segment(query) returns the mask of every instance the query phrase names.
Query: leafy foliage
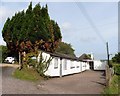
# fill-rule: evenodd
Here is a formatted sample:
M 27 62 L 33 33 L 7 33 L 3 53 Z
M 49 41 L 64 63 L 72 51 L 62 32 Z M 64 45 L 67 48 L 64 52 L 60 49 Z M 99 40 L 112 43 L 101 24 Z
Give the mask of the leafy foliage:
M 120 64 L 117 64 L 114 66 L 114 70 L 116 75 L 120 75 Z
M 72 44 L 68 44 L 64 42 L 60 42 L 58 48 L 57 47 L 56 52 L 62 53 L 65 54 L 73 56 L 75 56 L 74 51 L 74 50 L 71 45 Z
M 117 55 L 116 53 L 115 55 L 112 59 L 112 61 L 116 63 L 120 63 L 120 51 Z
M 36 53 L 28 53 L 26 57 L 26 62 L 27 60 L 26 64 L 28 64 L 28 65 L 33 67 L 40 75 L 40 76 L 44 77 L 45 75 L 44 74 L 47 70 L 49 66 L 52 59 L 52 57 L 47 58 L 47 55 L 44 59 L 41 51 L 40 53 L 40 57 L 38 57 L 36 56 L 38 56 L 38 52 Z M 31 57 L 35 57 L 37 58 L 35 60 L 31 59 Z M 38 59 L 38 58 L 39 58 L 39 62 Z
M 119 87 L 118 87 L 120 83 L 119 80 L 120 77 L 116 75 L 114 75 L 111 80 L 110 82 L 110 86 L 105 88 L 103 94 L 101 95 L 105 96 L 118 95 L 119 91 Z
M 18 79 L 30 81 L 35 82 L 39 80 L 43 80 L 42 76 L 41 78 L 40 75 L 36 72 L 37 71 L 31 68 L 30 70 L 30 68 L 28 69 L 22 68 L 24 69 L 20 71 L 19 69 L 16 69 L 12 75 L 14 75 L 12 76 Z
M 44 58 L 43 59 L 42 52 L 40 52 L 40 60 L 37 65 L 38 66 L 35 66 L 36 69 L 38 73 L 42 76 L 44 76 L 44 74 L 47 70 L 49 66 L 52 59 L 52 57 L 47 58 L 47 56 Z
M 0 56 L 1 54 L 0 62 L 4 62 L 5 58 L 8 56 L 9 56 L 10 53 L 9 52 L 8 48 L 5 46 L 1 45 L 0 48 Z
M 39 3 L 34 6 L 36 7 L 32 8 L 32 2 L 30 2 L 30 5 L 29 5 L 27 10 L 25 12 L 24 10 L 15 14 L 11 19 L 9 17 L 7 20 L 4 25 L 2 32 L 2 36 L 3 36 L 5 42 L 6 42 L 8 49 L 12 50 L 10 51 L 12 52 L 16 52 L 16 53 L 25 51 L 27 53 L 32 52 L 38 49 L 39 49 L 52 52 L 57 48 L 58 44 L 58 42 L 60 42 L 62 37 L 61 34 L 60 29 L 58 25 L 55 21 L 50 19 L 50 17 L 48 13 L 48 5 L 41 7 Z

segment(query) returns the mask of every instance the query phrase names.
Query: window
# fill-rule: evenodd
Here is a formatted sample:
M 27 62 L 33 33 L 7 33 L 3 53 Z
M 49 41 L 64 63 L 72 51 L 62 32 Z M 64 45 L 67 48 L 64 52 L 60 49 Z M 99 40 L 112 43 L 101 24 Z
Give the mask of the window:
M 58 67 L 58 58 L 54 58 L 54 69 L 57 69 Z
M 67 70 L 67 61 L 68 60 L 64 59 L 64 70 Z

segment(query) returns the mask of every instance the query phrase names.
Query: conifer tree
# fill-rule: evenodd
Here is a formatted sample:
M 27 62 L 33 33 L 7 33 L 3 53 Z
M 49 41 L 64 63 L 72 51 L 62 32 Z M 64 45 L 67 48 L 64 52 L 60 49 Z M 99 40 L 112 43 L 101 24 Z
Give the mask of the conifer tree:
M 34 6 L 36 7 L 32 8 L 32 2 L 30 2 L 30 5 L 29 5 L 27 10 L 25 12 L 24 10 L 16 13 L 15 14 L 11 19 L 9 17 L 6 21 L 3 28 L 2 33 L 3 38 L 7 45 L 8 49 L 10 49 L 12 53 L 13 52 L 20 53 L 24 52 L 24 51 L 28 53 L 29 52 L 36 50 L 36 48 L 44 50 L 53 52 L 54 51 L 55 51 L 56 46 L 58 43 L 56 42 L 60 42 L 61 38 L 62 38 L 61 34 L 60 29 L 57 23 L 55 23 L 55 21 L 50 19 L 50 17 L 48 13 L 48 5 L 41 7 L 39 3 Z

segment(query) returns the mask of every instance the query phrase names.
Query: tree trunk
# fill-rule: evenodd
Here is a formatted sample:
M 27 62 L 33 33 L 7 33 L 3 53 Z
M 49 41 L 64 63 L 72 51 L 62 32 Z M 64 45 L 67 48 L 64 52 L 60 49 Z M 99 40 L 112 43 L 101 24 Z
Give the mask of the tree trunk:
M 23 69 L 22 68 L 21 59 L 21 53 L 19 51 L 19 70 Z

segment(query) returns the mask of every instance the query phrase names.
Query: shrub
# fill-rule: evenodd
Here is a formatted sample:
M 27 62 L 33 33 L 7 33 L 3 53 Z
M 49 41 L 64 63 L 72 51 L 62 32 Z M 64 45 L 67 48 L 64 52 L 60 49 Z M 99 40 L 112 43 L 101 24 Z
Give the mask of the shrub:
M 118 66 L 118 64 L 114 66 L 114 70 L 116 75 L 120 75 L 120 63 Z
M 107 87 L 104 89 L 103 96 L 113 96 L 111 95 L 116 96 L 118 96 L 119 88 L 118 89 L 119 81 L 118 82 L 119 78 L 118 80 L 119 76 L 115 75 L 114 75 L 111 80 L 110 83 L 109 87 Z
M 47 56 L 44 58 L 43 59 L 42 52 L 40 52 L 40 58 L 38 62 L 37 59 L 38 54 L 35 54 L 39 52 L 33 53 L 35 52 L 32 53 L 28 53 L 26 56 L 26 64 L 33 67 L 39 74 L 41 76 L 46 78 L 46 76 L 44 74 L 47 70 L 49 66 L 52 59 L 52 57 L 47 58 Z M 32 59 L 31 57 L 36 57 L 36 59 Z M 47 79 L 49 77 L 48 75 Z
M 43 59 L 42 52 L 40 52 L 40 61 L 37 63 L 36 63 L 35 67 L 36 71 L 41 75 L 39 76 L 46 77 L 44 74 L 47 70 L 49 66 L 52 59 L 52 57 L 47 58 L 47 56 L 44 58 Z
M 14 77 L 22 80 L 33 81 L 34 82 L 39 80 L 43 80 L 42 76 L 41 78 L 40 76 L 34 69 L 30 69 L 24 68 L 22 70 L 16 69 L 13 74 Z

